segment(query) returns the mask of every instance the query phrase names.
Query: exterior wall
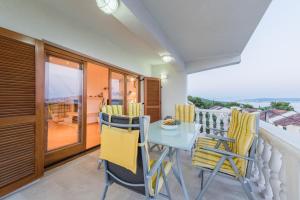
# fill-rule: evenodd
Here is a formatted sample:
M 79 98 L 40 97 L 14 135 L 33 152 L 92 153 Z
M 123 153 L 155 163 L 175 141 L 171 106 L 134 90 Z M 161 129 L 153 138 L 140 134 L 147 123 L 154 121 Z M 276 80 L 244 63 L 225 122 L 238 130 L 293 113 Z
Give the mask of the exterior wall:
M 133 47 L 132 49 L 126 49 L 110 39 L 103 33 L 103 34 L 96 32 L 90 29 L 83 24 L 78 23 L 70 18 L 59 12 L 54 9 L 50 8 L 45 4 L 40 1 L 30 0 L 5 0 L 0 2 L 0 27 L 6 28 L 37 39 L 44 39 L 71 49 L 88 55 L 114 65 L 125 68 L 132 71 L 149 76 L 151 72 L 151 67 L 143 60 L 137 57 L 137 56 L 134 52 L 139 51 Z M 105 27 L 102 23 L 98 25 Z
M 293 133 L 300 134 L 300 127 L 298 126 L 292 125 L 288 125 L 286 128 L 287 131 Z
M 166 80 L 162 80 L 162 89 L 161 91 L 162 95 L 161 99 L 162 103 L 162 118 L 163 118 L 168 115 L 176 116 L 175 115 L 175 104 L 180 103 L 186 103 L 187 101 L 187 74 L 183 71 L 177 71 L 174 66 L 168 64 L 164 65 L 160 65 L 154 66 L 152 68 L 152 76 L 161 78 L 161 74 L 163 74 L 167 75 L 167 79 Z

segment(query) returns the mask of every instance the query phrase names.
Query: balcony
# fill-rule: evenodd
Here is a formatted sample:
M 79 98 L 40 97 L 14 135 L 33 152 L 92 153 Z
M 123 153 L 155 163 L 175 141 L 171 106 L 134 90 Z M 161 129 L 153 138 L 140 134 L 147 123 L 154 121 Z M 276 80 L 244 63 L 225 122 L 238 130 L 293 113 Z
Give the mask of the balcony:
M 300 139 L 300 135 L 289 132 L 264 121 L 260 120 L 259 135 L 260 133 L 256 155 L 257 165 L 254 166 L 251 180 L 253 189 L 256 193 L 258 199 L 299 199 L 300 195 L 299 188 L 300 188 L 299 159 L 300 147 L 299 143 Z M 226 111 L 203 109 L 198 109 L 198 114 L 199 118 L 197 120 L 203 125 L 202 132 L 208 132 L 210 128 L 216 127 L 226 129 L 228 126 L 230 111 Z
M 300 177 L 299 173 L 300 157 L 300 150 L 299 142 L 300 136 L 290 133 L 263 121 L 260 121 L 259 132 L 260 136 L 256 155 L 258 164 L 253 167 L 251 181 L 252 189 L 254 190 L 258 200 L 270 199 L 283 200 L 288 199 L 295 200 L 300 198 Z M 103 169 L 98 170 L 96 161 L 98 156 L 98 150 L 75 160 L 69 163 L 49 171 L 46 174 L 41 180 L 7 198 L 6 200 L 25 200 L 54 199 L 58 200 L 79 199 L 98 199 L 104 182 Z M 239 200 L 247 198 L 238 182 L 218 175 L 205 195 L 205 199 L 226 199 Z M 202 133 L 207 129 L 205 124 L 213 124 L 209 127 L 217 127 L 226 128 L 230 119 L 230 111 L 197 109 L 197 115 L 199 118 L 195 119 L 203 125 Z M 189 152 L 182 152 L 183 168 L 183 172 L 188 190 L 191 199 L 195 199 L 199 192 L 200 178 L 198 177 L 199 171 L 191 165 L 191 158 Z M 120 195 L 124 199 L 130 200 L 143 198 L 142 196 L 114 184 L 109 190 L 107 199 L 120 199 Z M 170 187 L 173 195 L 173 199 L 184 199 L 174 175 L 169 176 Z M 152 156 L 156 156 L 157 152 L 152 152 Z M 201 116 L 206 116 L 202 120 Z M 217 124 L 212 121 L 218 122 Z
M 272 0 L 221 1 L 192 1 L 188 3 L 180 0 L 166 1 L 136 0 L 124 0 L 112 1 L 115 8 L 104 9 L 100 4 L 101 0 L 84 1 L 80 0 L 19 0 L 6 1 L 0 4 L 0 177 L 0 200 L 32 200 L 99 199 L 104 183 L 104 168 L 97 169 L 97 164 L 101 135 L 98 122 L 98 115 L 103 106 L 118 105 L 117 111 L 122 115 L 129 115 L 129 103 L 139 103 L 144 111 L 143 115 L 150 115 L 153 122 L 170 115 L 174 117 L 174 105 L 186 103 L 188 78 L 190 74 L 241 63 L 241 56 L 267 10 Z M 257 199 L 300 200 L 300 155 L 299 135 L 289 133 L 261 120 L 259 130 L 260 136 L 256 153 L 257 163 L 252 169 L 251 185 Z M 271 37 L 277 28 L 278 35 L 282 38 L 281 30 L 287 30 L 285 24 L 296 24 L 292 16 L 299 11 L 295 9 L 286 14 L 291 18 L 272 19 L 277 13 L 273 12 L 267 16 L 276 24 L 260 41 L 273 40 L 263 44 L 269 48 L 257 57 L 257 48 L 250 47 L 255 52 L 251 57 L 255 62 L 244 59 L 249 66 L 265 66 L 268 60 L 278 57 L 283 58 L 273 68 L 285 66 L 287 61 L 298 63 L 300 59 L 282 47 L 293 46 L 280 38 Z M 238 182 L 218 176 L 206 193 L 205 199 L 248 199 Z M 196 123 L 202 124 L 199 135 L 209 132 L 211 127 L 227 130 L 229 124 L 231 110 L 201 110 L 197 111 Z M 184 177 L 190 198 L 194 199 L 199 192 L 200 185 L 199 171 L 191 165 L 191 152 L 181 150 L 181 155 Z M 109 190 L 108 199 L 141 199 L 144 197 L 114 184 Z M 171 172 L 169 178 L 173 199 L 185 199 L 174 176 Z M 208 76 L 210 81 L 197 80 L 195 86 L 208 85 L 215 76 Z M 296 49 L 299 45 L 295 42 L 299 34 L 297 30 L 288 32 L 286 38 L 290 37 L 290 32 L 296 35 L 293 42 Z M 277 57 L 271 49 L 280 50 Z M 281 5 L 277 5 L 280 11 L 287 9 Z M 284 27 L 276 27 L 279 20 Z M 158 156 L 158 152 L 152 152 L 153 157 Z M 283 50 L 289 55 L 281 55 Z M 264 81 L 266 73 L 261 73 Z M 222 90 L 232 94 L 232 90 Z M 247 92 L 247 87 L 241 88 Z

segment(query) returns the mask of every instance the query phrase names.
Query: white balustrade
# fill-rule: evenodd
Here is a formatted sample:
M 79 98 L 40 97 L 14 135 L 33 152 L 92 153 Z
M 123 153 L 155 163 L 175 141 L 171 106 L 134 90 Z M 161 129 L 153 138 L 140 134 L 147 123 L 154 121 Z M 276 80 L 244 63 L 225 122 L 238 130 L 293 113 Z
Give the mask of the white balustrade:
M 300 200 L 300 135 L 288 132 L 282 129 L 264 121 L 260 121 L 259 136 L 256 154 L 257 163 L 253 166 L 252 175 L 250 180 L 255 188 L 252 190 L 260 197 L 257 199 L 276 200 Z M 214 128 L 214 122 L 216 128 L 219 129 L 224 128 L 225 131 L 228 128 L 230 119 L 230 111 L 202 109 L 197 109 L 197 114 L 196 121 L 203 125 L 202 126 L 203 132 L 206 132 L 206 128 Z M 199 118 L 200 112 L 202 116 L 201 121 Z M 209 127 L 207 127 L 207 122 L 209 123 Z M 206 117 L 208 112 L 208 118 Z M 223 127 L 221 124 L 223 121 Z
M 202 125 L 203 129 L 203 133 L 204 131 L 205 133 L 207 128 L 215 128 L 219 129 L 224 128 L 222 129 L 227 130 L 231 111 L 218 110 L 202 109 L 197 109 L 199 113 L 196 112 L 197 115 L 202 114 L 202 120 L 199 120 Z M 221 124 L 223 121 L 223 126 L 221 126 Z M 214 123 L 216 123 L 215 127 L 214 127 Z M 214 120 L 214 116 L 216 117 Z M 208 122 L 208 127 L 207 125 Z M 207 116 L 208 114 L 208 118 Z
M 256 159 L 257 157 L 257 164 L 253 170 L 253 175 L 251 179 L 257 187 L 257 190 L 263 199 L 270 200 L 268 199 L 277 200 L 299 200 L 300 198 L 300 135 L 289 133 L 271 124 L 261 121 L 260 122 L 260 137 L 258 142 Z

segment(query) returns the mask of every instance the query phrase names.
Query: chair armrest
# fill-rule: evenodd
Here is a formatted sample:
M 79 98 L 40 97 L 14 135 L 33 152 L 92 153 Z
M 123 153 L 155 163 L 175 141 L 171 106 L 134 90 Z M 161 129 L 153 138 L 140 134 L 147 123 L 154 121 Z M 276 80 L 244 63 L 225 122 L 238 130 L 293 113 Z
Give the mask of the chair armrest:
M 165 149 L 160 156 L 153 165 L 149 172 L 148 171 L 147 177 L 149 178 L 155 175 L 155 174 L 158 170 L 162 164 L 162 163 L 167 155 L 168 155 L 169 150 L 170 149 L 166 148 Z
M 221 136 L 214 135 L 210 134 L 207 134 L 204 136 L 215 139 L 229 142 L 233 142 L 234 144 L 235 140 L 236 139 Z
M 201 149 L 209 151 L 223 155 L 231 157 L 234 157 L 243 159 L 252 161 L 256 161 L 252 158 L 243 156 L 230 152 L 221 150 L 208 147 L 201 147 Z

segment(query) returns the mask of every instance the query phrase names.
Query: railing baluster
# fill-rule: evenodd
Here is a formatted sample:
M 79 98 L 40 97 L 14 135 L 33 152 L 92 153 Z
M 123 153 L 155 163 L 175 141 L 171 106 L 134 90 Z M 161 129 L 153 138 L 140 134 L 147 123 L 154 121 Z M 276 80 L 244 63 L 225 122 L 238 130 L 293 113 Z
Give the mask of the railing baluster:
M 210 129 L 214 128 L 213 125 L 214 124 L 213 119 L 213 112 L 209 112 L 209 127 Z M 210 133 L 212 133 L 211 130 Z
M 257 156 L 257 165 L 259 172 L 259 177 L 256 183 L 258 188 L 258 191 L 261 192 L 265 189 L 265 178 L 263 172 L 263 155 L 264 145 L 264 141 L 261 137 L 258 139 Z
M 272 188 L 273 195 L 273 199 L 276 200 L 280 200 L 281 183 L 280 176 L 280 171 L 282 163 L 282 156 L 281 154 L 275 146 L 273 146 L 272 149 L 272 155 L 270 161 L 271 175 L 270 180 L 270 184 Z
M 263 172 L 265 179 L 265 188 L 262 193 L 263 193 L 263 197 L 267 200 L 272 200 L 273 195 L 272 190 L 272 188 L 270 184 L 270 172 L 271 170 L 269 166 L 269 162 L 271 158 L 272 150 L 272 146 L 265 141 L 263 153 Z
M 203 133 L 206 133 L 206 120 L 207 122 L 206 116 L 206 112 L 205 111 L 203 112 L 202 113 L 203 127 Z
M 279 176 L 281 182 L 280 187 L 281 191 L 280 189 L 279 197 L 280 195 L 280 200 L 287 200 L 287 193 L 286 178 L 287 180 L 286 175 L 287 177 L 286 169 L 287 171 L 286 164 L 286 159 L 285 161 L 286 156 L 284 152 L 282 155 L 282 163 Z
M 219 113 L 214 114 L 216 115 L 216 128 L 219 129 L 221 128 L 220 123 L 221 122 L 220 119 L 220 115 L 222 114 Z

